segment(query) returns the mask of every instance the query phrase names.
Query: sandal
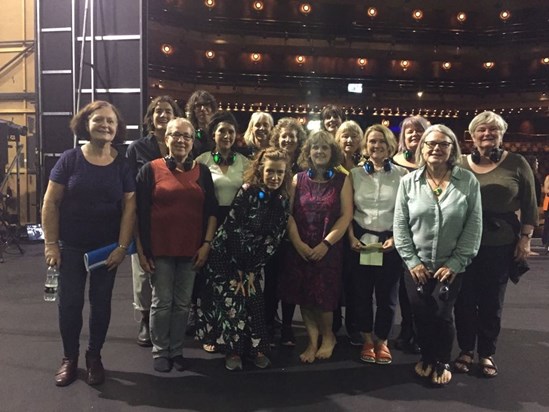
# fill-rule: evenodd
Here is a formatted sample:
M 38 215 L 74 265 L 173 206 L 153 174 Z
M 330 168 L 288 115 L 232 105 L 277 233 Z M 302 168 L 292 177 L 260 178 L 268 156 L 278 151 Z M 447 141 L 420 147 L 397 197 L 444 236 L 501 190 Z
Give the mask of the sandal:
M 440 362 L 437 362 L 434 368 L 434 370 L 431 376 L 431 384 L 436 387 L 442 387 L 447 385 L 450 383 L 452 376 L 450 366 L 449 364 Z M 446 371 L 450 374 L 450 378 L 448 381 L 444 382 L 437 382 L 436 379 L 442 378 L 442 377 Z
M 388 347 L 384 344 L 382 343 L 378 345 L 377 346 L 375 350 L 375 363 L 383 365 L 392 363 L 392 357 Z
M 497 376 L 498 374 L 498 369 L 492 357 L 490 356 L 491 357 L 484 358 L 480 358 L 479 361 L 479 365 L 482 376 L 486 378 L 493 378 Z M 483 360 L 488 361 L 491 363 L 482 363 Z
M 217 353 L 217 348 L 215 344 L 207 344 L 207 343 L 202 345 L 203 350 L 208 353 Z
M 368 363 L 375 363 L 376 361 L 376 354 L 374 349 L 374 345 L 375 344 L 366 342 L 363 346 L 361 351 L 360 356 L 361 361 Z
M 416 376 L 423 379 L 428 378 L 431 376 L 433 369 L 433 365 L 426 361 L 422 359 L 420 359 L 420 361 L 416 364 L 414 368 L 414 372 Z
M 461 351 L 458 357 L 454 360 L 453 364 L 455 372 L 460 373 L 469 373 L 472 365 L 473 364 L 474 354 L 472 351 Z

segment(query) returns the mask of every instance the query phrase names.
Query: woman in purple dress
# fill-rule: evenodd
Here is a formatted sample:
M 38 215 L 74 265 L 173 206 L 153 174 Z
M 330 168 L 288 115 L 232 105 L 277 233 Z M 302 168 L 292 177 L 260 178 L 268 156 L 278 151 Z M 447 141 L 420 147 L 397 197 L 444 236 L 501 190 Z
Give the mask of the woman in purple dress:
M 302 362 L 311 363 L 316 359 L 330 359 L 336 343 L 336 337 L 332 331 L 333 311 L 337 307 L 341 291 L 342 247 L 340 240 L 346 231 L 352 217 L 352 192 L 351 185 L 346 175 L 335 171 L 334 167 L 342 163 L 342 154 L 340 148 L 328 132 L 318 130 L 306 141 L 298 161 L 304 171 L 294 176 L 290 193 L 291 205 L 291 214 L 288 224 L 288 232 L 292 245 L 285 263 L 286 267 L 282 274 L 279 288 L 281 299 L 284 303 L 296 304 L 300 305 L 309 340 L 307 348 L 300 356 Z M 319 346 L 319 337 L 323 340 Z

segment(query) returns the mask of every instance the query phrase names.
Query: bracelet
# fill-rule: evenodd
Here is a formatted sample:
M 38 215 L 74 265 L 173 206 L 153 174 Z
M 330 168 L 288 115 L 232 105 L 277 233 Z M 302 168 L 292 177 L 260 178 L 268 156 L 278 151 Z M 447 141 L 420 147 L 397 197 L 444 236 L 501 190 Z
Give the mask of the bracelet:
M 58 241 L 53 241 L 49 242 L 44 242 L 45 245 L 54 245 L 58 244 Z
M 521 233 L 521 237 L 527 237 L 528 239 L 532 239 L 533 234 L 531 233 Z
M 124 249 L 124 250 L 128 250 L 128 246 L 125 246 L 121 244 L 119 244 L 118 247 Z
M 322 243 L 329 248 L 333 247 L 332 246 L 332 245 L 328 240 L 324 239 L 323 238 Z

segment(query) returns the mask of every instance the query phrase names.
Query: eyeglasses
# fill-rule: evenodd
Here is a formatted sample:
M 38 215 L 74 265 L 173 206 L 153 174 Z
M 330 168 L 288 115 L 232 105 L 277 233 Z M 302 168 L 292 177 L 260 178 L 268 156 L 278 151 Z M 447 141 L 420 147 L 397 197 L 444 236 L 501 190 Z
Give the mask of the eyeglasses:
M 191 141 L 195 138 L 192 135 L 179 133 L 180 132 L 176 132 L 174 133 L 167 133 L 166 136 L 168 136 L 176 140 L 180 140 L 181 138 L 186 141 Z
M 424 141 L 424 145 L 425 145 L 430 149 L 434 149 L 438 146 L 441 150 L 446 150 L 453 144 L 449 142 L 442 142 L 428 141 Z
M 200 109 L 202 108 L 207 109 L 211 109 L 212 107 L 212 103 L 210 102 L 196 102 L 194 106 L 195 109 Z

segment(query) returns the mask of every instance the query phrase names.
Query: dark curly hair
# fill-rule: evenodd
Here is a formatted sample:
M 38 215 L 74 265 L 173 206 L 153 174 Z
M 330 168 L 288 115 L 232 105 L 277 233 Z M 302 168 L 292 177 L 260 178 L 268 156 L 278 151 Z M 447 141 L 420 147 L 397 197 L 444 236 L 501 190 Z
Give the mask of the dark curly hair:
M 212 94 L 207 91 L 203 90 L 197 90 L 190 96 L 188 100 L 186 105 L 185 110 L 189 119 L 195 128 L 195 130 L 199 128 L 198 120 L 194 112 L 195 104 L 200 100 L 207 102 L 210 106 L 214 114 L 217 110 L 217 103 L 215 98 Z
M 152 133 L 154 131 L 153 116 L 156 107 L 159 103 L 164 102 L 168 103 L 172 108 L 174 117 L 183 117 L 183 113 L 181 109 L 175 100 L 171 96 L 166 95 L 162 96 L 159 96 L 153 99 L 148 106 L 144 117 L 143 124 L 144 128 L 148 133 Z
M 92 114 L 96 111 L 103 108 L 110 108 L 115 113 L 117 120 L 117 128 L 115 136 L 112 142 L 113 145 L 121 144 L 125 141 L 126 135 L 126 124 L 117 108 L 109 102 L 100 100 L 91 102 L 81 109 L 70 121 L 70 130 L 80 139 L 90 140 L 89 130 L 87 128 L 87 123 Z
M 279 189 L 280 193 L 285 197 L 287 197 L 292 175 L 292 173 L 288 157 L 285 151 L 273 147 L 269 147 L 259 152 L 255 159 L 250 164 L 248 168 L 244 171 L 243 178 L 243 182 L 252 186 L 264 187 L 263 178 L 263 169 L 267 160 L 274 161 L 284 161 L 286 165 L 286 168 L 282 185 Z
M 235 132 L 238 133 L 238 123 L 232 113 L 227 111 L 218 111 L 213 114 L 209 123 L 207 127 L 207 133 L 210 138 L 213 139 L 218 125 L 223 122 L 230 124 L 235 127 Z

